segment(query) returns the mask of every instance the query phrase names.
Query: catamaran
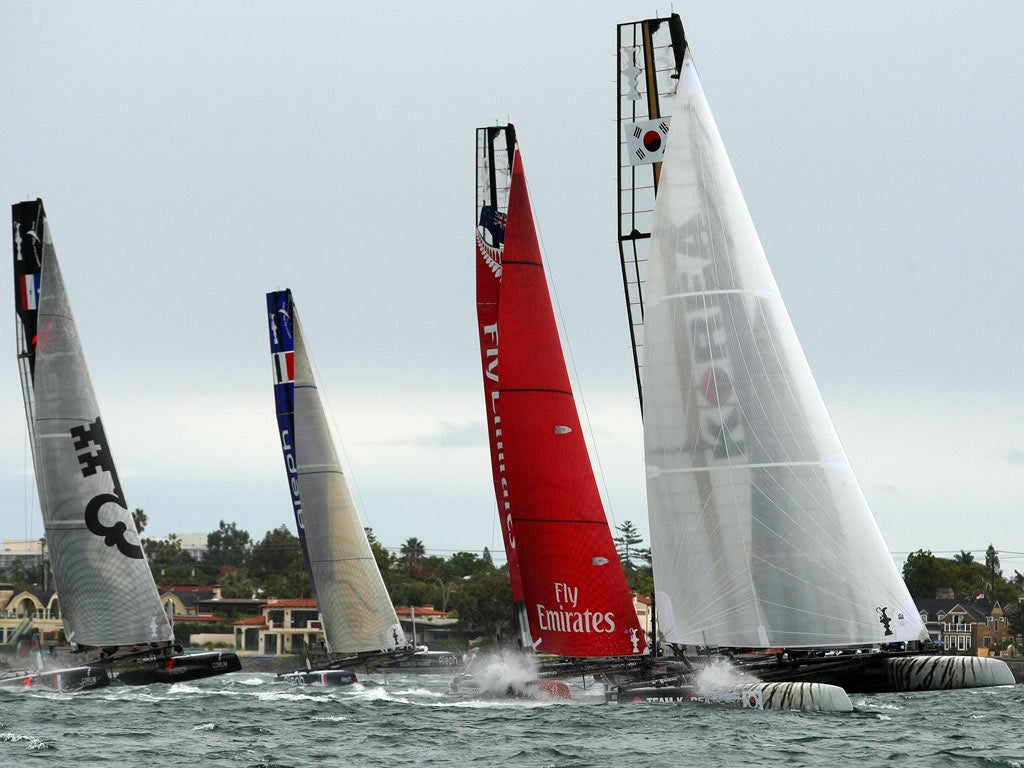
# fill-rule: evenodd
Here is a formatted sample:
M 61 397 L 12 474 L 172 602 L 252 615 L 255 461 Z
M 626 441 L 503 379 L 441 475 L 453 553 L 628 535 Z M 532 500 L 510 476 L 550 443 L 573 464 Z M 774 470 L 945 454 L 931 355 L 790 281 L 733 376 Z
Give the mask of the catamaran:
M 927 631 L 870 510 L 814 380 L 753 225 L 699 80 L 679 16 L 666 17 L 618 26 L 619 225 L 620 255 L 643 421 L 649 514 L 658 621 L 665 641 L 680 652 L 693 647 L 720 649 L 761 680 L 827 682 L 851 692 L 900 691 L 1013 684 L 1007 665 L 998 659 L 883 652 L 882 643 L 921 647 L 928 639 Z M 623 689 L 622 700 L 631 700 L 634 692 Z
M 320 398 L 291 290 L 269 292 L 266 298 L 278 429 L 298 536 L 307 563 L 325 637 L 324 653 L 317 657 L 307 656 L 305 669 L 279 675 L 280 679 L 292 682 L 344 685 L 356 682 L 356 670 L 367 670 L 414 655 L 418 651 L 407 642 L 377 565 L 347 485 Z
M 41 199 L 12 206 L 17 356 L 43 522 L 66 634 L 74 652 L 86 658 L 83 667 L 28 673 L 2 679 L 0 685 L 53 687 L 63 689 L 99 687 L 114 681 L 133 685 L 190 680 L 240 670 L 239 658 L 233 652 L 181 653 L 161 601 L 120 482 L 96 401 Z
M 539 672 L 542 678 L 571 677 L 642 665 L 647 641 L 637 617 L 596 484 L 566 368 L 550 297 L 514 127 L 508 125 L 477 129 L 476 269 L 478 326 L 493 483 L 518 619 L 521 649 L 544 655 Z M 470 685 L 470 677 L 462 677 L 457 685 Z

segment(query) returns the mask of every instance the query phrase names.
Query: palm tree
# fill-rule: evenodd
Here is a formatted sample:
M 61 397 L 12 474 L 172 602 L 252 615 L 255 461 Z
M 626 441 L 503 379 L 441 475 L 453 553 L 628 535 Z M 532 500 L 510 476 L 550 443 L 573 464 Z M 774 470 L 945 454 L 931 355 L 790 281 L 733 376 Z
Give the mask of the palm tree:
M 415 537 L 409 537 L 402 546 L 400 552 L 403 565 L 407 575 L 411 575 L 419 569 L 420 563 L 425 554 L 425 547 L 422 541 Z

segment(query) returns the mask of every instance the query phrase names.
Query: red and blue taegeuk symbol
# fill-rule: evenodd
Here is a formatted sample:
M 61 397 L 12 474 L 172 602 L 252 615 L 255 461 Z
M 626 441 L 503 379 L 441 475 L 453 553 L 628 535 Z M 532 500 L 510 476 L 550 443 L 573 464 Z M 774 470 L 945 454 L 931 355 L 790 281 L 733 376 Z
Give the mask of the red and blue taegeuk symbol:
M 661 149 L 662 141 L 662 136 L 658 131 L 650 130 L 645 132 L 643 139 L 644 148 L 649 152 L 656 152 Z

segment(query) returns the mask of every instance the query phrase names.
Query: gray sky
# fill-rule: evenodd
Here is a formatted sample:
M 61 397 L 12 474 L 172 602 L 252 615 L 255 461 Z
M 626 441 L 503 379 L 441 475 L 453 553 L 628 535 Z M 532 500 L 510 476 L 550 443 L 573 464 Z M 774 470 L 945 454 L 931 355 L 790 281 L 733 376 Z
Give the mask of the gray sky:
M 292 2 L 5 4 L 0 59 L 5 76 L 0 178 L 6 204 L 42 196 L 128 502 L 147 511 L 150 535 L 213 530 L 222 518 L 254 533 L 293 522 L 275 425 L 263 297 L 267 290 L 292 287 L 344 449 L 364 517 L 387 547 L 417 535 L 431 551 L 501 549 L 490 482 L 475 331 L 473 225 L 475 127 L 512 120 L 517 128 L 538 222 L 615 524 L 630 519 L 647 534 L 642 446 L 615 240 L 615 25 L 670 10 L 622 0 L 354 4 Z M 1024 208 L 1024 65 L 1019 53 L 1024 6 L 1007 0 L 968 9 L 954 2 L 768 3 L 697 0 L 678 6 L 704 86 L 800 339 L 891 550 L 1004 549 L 1003 570 L 1023 569 L 1024 438 L 1021 213 Z M 13 329 L 0 337 L 9 372 L 0 378 L 0 420 L 8 437 L 0 450 L 1 538 L 42 535 L 17 376 Z

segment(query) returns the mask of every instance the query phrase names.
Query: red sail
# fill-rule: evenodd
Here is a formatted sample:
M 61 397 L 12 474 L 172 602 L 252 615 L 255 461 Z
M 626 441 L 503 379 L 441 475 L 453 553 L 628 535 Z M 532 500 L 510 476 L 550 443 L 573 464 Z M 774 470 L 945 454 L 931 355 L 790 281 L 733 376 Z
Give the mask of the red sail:
M 518 553 L 531 633 L 537 651 L 569 656 L 617 656 L 643 653 L 646 645 L 600 498 L 569 381 L 541 257 L 519 151 L 515 153 L 505 236 L 498 316 L 501 350 L 500 400 L 501 424 L 510 533 Z
M 498 194 L 494 187 L 497 174 L 493 168 L 497 161 L 490 132 L 502 129 L 479 129 L 478 134 L 478 177 L 484 177 L 483 201 L 478 203 L 476 249 L 477 315 L 493 481 L 514 601 L 521 604 L 524 600 L 518 553 L 515 540 L 510 531 L 511 517 L 509 513 L 506 485 L 501 419 L 499 410 L 498 347 L 498 313 L 501 279 L 501 267 L 506 211 L 498 201 Z M 501 202 L 507 201 L 507 189 L 502 189 Z

